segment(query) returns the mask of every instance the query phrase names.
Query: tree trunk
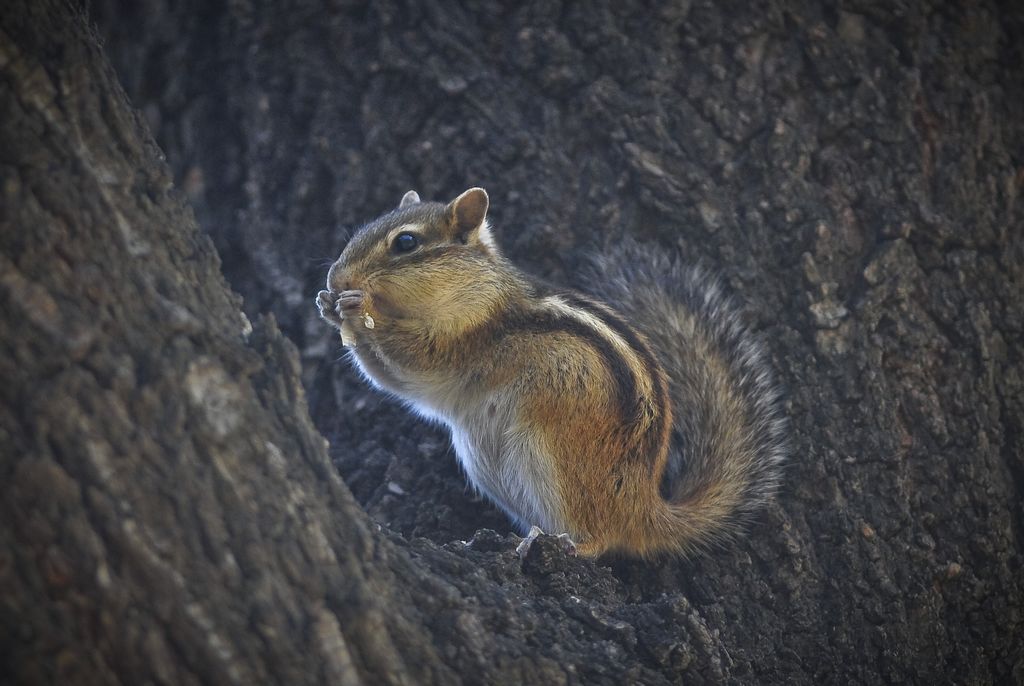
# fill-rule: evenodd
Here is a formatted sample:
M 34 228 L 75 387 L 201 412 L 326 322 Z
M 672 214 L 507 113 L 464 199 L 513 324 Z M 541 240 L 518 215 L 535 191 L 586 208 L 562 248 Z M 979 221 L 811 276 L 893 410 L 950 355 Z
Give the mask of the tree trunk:
M 1024 221 L 1018 197 L 1024 184 L 1024 11 L 1011 4 L 822 5 L 815 2 L 711 3 L 484 3 L 471 11 L 452 4 L 218 2 L 170 3 L 98 0 L 89 7 L 139 115 L 131 108 L 83 12 L 55 0 L 7 0 L 0 12 L 0 317 L 0 542 L 0 683 L 677 683 L 1024 682 L 1022 555 L 1024 543 Z M 350 227 L 396 205 L 404 190 L 443 200 L 473 184 L 489 188 L 497 236 L 516 261 L 553 279 L 571 281 L 581 253 L 632 234 L 715 267 L 750 309 L 788 388 L 795 448 L 780 498 L 742 540 L 690 562 L 589 561 L 568 557 L 544 538 L 521 563 L 506 519 L 468 494 L 443 435 L 365 389 L 343 361 L 338 340 L 316 319 L 313 298 Z

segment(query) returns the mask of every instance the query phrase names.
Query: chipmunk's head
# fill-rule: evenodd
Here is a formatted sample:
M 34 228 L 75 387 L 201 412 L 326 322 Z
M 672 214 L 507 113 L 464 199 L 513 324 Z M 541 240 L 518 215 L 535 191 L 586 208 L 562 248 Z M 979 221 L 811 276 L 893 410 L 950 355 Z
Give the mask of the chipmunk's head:
M 422 202 L 415 191 L 406 192 L 398 207 L 360 228 L 353 237 L 329 272 L 326 287 L 333 292 L 364 291 L 371 314 L 375 317 L 440 321 L 453 316 L 472 318 L 488 297 L 488 286 L 500 256 L 486 219 L 489 202 L 487 193 L 481 188 L 470 188 L 448 203 Z

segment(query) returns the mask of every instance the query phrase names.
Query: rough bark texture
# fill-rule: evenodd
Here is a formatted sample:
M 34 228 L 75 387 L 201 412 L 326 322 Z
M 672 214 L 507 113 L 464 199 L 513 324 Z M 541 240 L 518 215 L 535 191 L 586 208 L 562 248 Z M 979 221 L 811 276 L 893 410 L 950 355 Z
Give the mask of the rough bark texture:
M 7 1 L 0 11 L 0 316 L 0 447 L 0 680 L 69 683 L 675 683 L 1024 682 L 1024 493 L 1024 209 L 1024 13 L 1013 3 L 691 2 L 480 3 L 473 11 L 445 3 L 184 3 L 93 1 L 88 6 L 140 118 L 134 114 L 82 16 L 58 2 Z M 546 539 L 520 564 L 504 517 L 469 496 L 442 434 L 365 389 L 342 361 L 338 339 L 316 320 L 312 299 L 348 228 L 394 205 L 407 189 L 444 199 L 472 184 L 490 189 L 498 238 L 516 260 L 551 278 L 571 281 L 580 252 L 634 234 L 721 270 L 762 331 L 788 388 L 796 449 L 781 497 L 743 541 L 691 562 L 586 561 L 566 557 Z M 218 270 L 220 266 L 255 323 L 251 331 Z M 146 132 L 147 120 L 172 170 Z

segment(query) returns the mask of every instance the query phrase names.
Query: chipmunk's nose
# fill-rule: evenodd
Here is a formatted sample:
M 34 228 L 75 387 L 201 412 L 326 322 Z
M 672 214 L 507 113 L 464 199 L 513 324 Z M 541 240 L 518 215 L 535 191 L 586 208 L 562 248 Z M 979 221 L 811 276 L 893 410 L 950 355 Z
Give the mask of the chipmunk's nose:
M 327 277 L 327 289 L 337 293 L 352 289 L 352 280 L 351 276 L 341 265 L 340 261 L 334 263 L 329 269 Z

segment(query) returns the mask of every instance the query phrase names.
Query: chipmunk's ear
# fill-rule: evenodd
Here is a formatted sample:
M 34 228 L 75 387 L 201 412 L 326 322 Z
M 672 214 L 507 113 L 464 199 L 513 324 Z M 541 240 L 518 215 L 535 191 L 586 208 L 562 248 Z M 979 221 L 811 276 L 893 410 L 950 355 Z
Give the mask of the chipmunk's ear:
M 449 204 L 449 208 L 453 222 L 459 232 L 468 232 L 477 229 L 482 223 L 485 218 L 489 203 L 488 195 L 484 189 L 477 187 L 465 191 Z
M 417 192 L 413 190 L 410 190 L 403 195 L 400 203 L 399 208 L 403 208 L 407 206 L 421 202 L 420 198 Z
M 466 243 L 479 241 L 490 247 L 494 247 L 486 217 L 489 201 L 488 195 L 484 189 L 476 187 L 465 191 L 449 204 L 448 210 L 455 236 L 462 242 Z

